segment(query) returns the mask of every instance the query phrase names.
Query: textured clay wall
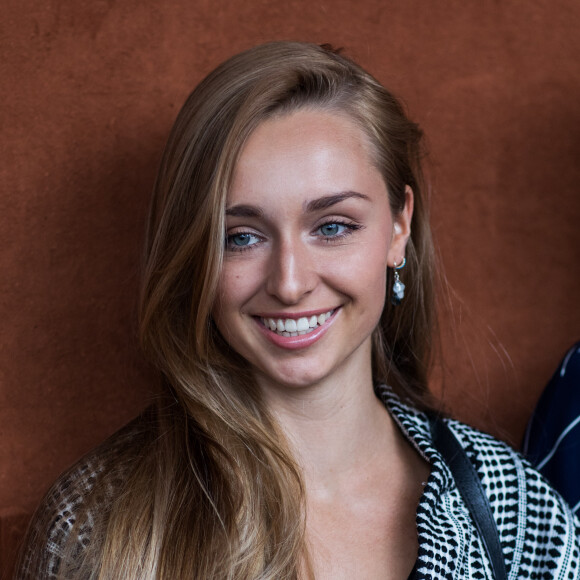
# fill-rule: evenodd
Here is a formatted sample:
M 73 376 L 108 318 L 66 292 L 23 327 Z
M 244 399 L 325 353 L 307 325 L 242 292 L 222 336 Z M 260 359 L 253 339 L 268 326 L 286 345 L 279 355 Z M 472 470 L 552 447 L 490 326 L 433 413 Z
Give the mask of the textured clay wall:
M 27 518 L 51 481 L 68 465 L 144 407 L 152 383 L 136 346 L 134 318 L 140 248 L 149 195 L 163 141 L 186 94 L 210 69 L 232 53 L 270 39 L 295 39 L 338 44 L 403 97 L 429 137 L 433 198 L 433 221 L 444 269 L 454 296 L 442 322 L 446 361 L 435 382 L 439 391 L 444 377 L 444 400 L 460 417 L 517 443 L 540 391 L 566 348 L 580 336 L 580 316 L 578 308 L 580 242 L 578 188 L 580 181 L 580 4 L 574 0 L 536 0 L 527 2 L 394 0 L 290 0 L 285 2 L 182 0 L 63 2 L 59 0 L 9 0 L 3 4 L 1 26 L 0 285 L 0 549 L 3 569 L 7 571 Z

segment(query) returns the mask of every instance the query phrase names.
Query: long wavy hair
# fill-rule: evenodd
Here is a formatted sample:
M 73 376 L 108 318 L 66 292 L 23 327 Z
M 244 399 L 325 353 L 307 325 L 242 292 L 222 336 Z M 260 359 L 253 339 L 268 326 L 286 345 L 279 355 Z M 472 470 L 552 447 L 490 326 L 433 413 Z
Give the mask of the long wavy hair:
M 433 331 L 433 255 L 421 167 L 421 129 L 408 118 L 400 102 L 366 71 L 328 46 L 291 42 L 277 42 L 259 46 L 231 58 L 206 77 L 187 99 L 171 131 L 156 182 L 150 216 L 140 311 L 140 332 L 144 349 L 161 373 L 163 388 L 151 418 L 115 465 L 125 464 L 123 481 L 113 499 L 91 516 L 91 542 L 82 559 L 62 566 L 62 576 L 102 579 L 292 579 L 309 575 L 305 533 L 304 491 L 301 476 L 283 436 L 263 404 L 246 361 L 234 352 L 216 329 L 211 314 L 222 263 L 226 198 L 238 157 L 251 132 L 266 119 L 305 108 L 348 115 L 366 133 L 372 145 L 373 161 L 384 177 L 393 214 L 403 211 L 406 185 L 414 191 L 414 211 L 403 279 L 407 287 L 404 302 L 395 308 L 388 299 L 373 338 L 373 380 L 387 384 L 419 408 L 428 406 L 427 380 Z M 393 273 L 389 268 L 385 274 L 389 288 Z

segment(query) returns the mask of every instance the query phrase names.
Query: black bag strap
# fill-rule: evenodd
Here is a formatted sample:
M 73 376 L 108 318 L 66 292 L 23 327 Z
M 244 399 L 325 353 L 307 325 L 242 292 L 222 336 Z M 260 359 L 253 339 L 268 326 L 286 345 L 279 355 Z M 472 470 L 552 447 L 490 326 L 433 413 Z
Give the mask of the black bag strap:
M 430 416 L 430 423 L 431 432 L 434 446 L 444 459 L 451 471 L 458 489 L 471 515 L 475 525 L 482 539 L 488 557 L 491 564 L 495 580 L 507 580 L 507 575 L 504 558 L 497 529 L 488 500 L 475 469 L 460 443 L 448 426 L 440 417 Z

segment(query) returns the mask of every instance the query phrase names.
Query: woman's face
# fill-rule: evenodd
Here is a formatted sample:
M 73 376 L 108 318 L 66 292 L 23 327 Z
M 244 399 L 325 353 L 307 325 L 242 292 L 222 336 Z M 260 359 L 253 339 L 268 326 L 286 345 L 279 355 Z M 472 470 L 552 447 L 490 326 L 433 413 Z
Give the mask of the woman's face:
M 331 378 L 370 374 L 371 356 L 371 335 L 381 316 L 386 294 L 386 268 L 403 259 L 412 211 L 412 193 L 408 190 L 406 208 L 396 218 L 391 214 L 386 186 L 380 173 L 371 163 L 370 145 L 361 129 L 347 117 L 340 114 L 311 110 L 302 110 L 263 122 L 251 135 L 244 147 L 234 173 L 232 186 L 227 199 L 225 256 L 213 316 L 219 330 L 228 343 L 252 365 L 259 383 L 289 387 L 305 387 Z

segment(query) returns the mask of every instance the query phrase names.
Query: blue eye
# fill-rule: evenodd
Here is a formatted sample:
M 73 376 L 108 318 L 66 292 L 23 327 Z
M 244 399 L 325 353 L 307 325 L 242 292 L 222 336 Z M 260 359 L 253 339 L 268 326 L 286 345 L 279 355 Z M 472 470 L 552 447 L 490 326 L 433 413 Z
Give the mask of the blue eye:
M 335 236 L 340 233 L 340 229 L 345 227 L 341 224 L 325 224 L 322 226 L 320 226 L 320 230 L 323 236 Z
M 320 226 L 319 230 L 323 236 L 330 237 L 339 236 L 344 234 L 348 227 L 347 225 L 333 222 L 329 223 Z
M 321 225 L 317 229 L 315 235 L 319 236 L 324 241 L 329 243 L 334 242 L 339 242 L 363 227 L 362 225 L 354 222 L 329 221 Z
M 255 235 L 250 233 L 243 232 L 234 234 L 227 236 L 226 243 L 227 248 L 234 251 L 242 250 L 250 247 L 259 242 L 261 240 Z
M 235 246 L 245 246 L 250 244 L 251 239 L 251 235 L 249 234 L 238 234 L 233 236 L 232 237 L 231 239 Z

